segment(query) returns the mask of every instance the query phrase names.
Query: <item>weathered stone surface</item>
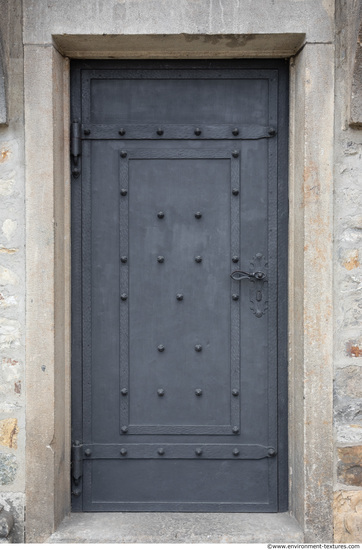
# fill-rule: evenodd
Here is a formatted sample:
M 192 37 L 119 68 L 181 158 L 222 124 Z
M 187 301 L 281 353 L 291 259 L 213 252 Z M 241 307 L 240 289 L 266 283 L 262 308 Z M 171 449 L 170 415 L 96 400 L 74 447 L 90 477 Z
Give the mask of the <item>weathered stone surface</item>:
M 338 449 L 338 458 L 337 469 L 338 481 L 346 485 L 361 486 L 362 488 L 362 446 L 356 446 L 352 447 L 343 447 Z
M 17 447 L 17 435 L 19 431 L 18 426 L 18 422 L 16 418 L 8 418 L 0 421 L 0 445 L 16 449 Z
M 12 514 L 8 511 L 5 510 L 3 505 L 0 505 L 0 539 L 3 538 L 8 538 L 13 528 L 14 522 L 14 518 Z
M 8 348 L 18 347 L 20 344 L 20 324 L 18 320 L 1 317 L 0 320 L 0 351 Z
M 4 492 L 0 494 L 0 504 L 4 506 L 5 510 L 9 511 L 12 515 L 14 519 L 14 525 L 10 535 L 10 542 L 19 543 L 24 542 L 24 494 L 17 492 Z
M 340 251 L 341 264 L 342 264 L 344 268 L 350 271 L 359 267 L 360 265 L 359 254 L 359 250 L 357 249 L 346 249 L 348 250 L 344 250 Z
M 47 542 L 54 543 L 203 543 L 264 543 L 269 541 L 295 543 L 303 542 L 303 535 L 299 525 L 288 513 L 278 514 L 221 514 L 195 513 L 191 514 L 183 513 L 111 513 L 105 514 L 88 513 L 86 514 L 73 514 L 64 520 L 56 532 Z
M 362 398 L 362 366 L 350 366 L 339 369 L 336 373 L 335 380 L 335 389 L 336 393 L 340 396 L 345 396 L 353 398 Z
M 15 455 L 8 453 L 0 453 L 0 485 L 8 485 L 14 482 L 16 475 L 18 467 L 17 459 L 16 459 Z
M 334 543 L 362 543 L 362 491 L 336 491 L 334 498 Z
M 14 272 L 9 269 L 5 267 L 0 265 L 0 286 L 13 285 L 17 285 L 19 281 L 17 276 Z

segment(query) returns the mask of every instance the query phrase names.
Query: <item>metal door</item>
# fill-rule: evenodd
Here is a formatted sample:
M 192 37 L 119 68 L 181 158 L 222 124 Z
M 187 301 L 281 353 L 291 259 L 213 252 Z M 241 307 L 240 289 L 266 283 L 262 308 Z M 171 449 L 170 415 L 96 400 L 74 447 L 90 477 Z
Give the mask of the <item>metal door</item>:
M 72 397 L 73 419 L 72 491 L 74 511 L 277 511 L 286 509 L 286 354 L 287 84 L 287 66 L 284 61 L 192 62 L 81 62 L 72 64 L 72 201 L 73 263 Z

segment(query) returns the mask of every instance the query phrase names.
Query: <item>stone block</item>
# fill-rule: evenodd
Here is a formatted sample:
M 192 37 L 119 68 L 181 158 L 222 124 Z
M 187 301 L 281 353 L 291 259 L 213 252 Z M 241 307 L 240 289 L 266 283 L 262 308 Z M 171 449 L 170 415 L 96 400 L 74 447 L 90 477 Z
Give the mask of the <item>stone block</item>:
M 334 542 L 338 544 L 345 543 L 362 543 L 362 491 L 337 491 L 334 496 Z
M 335 381 L 335 388 L 336 394 L 340 396 L 344 396 L 354 398 L 362 398 L 362 366 L 347 366 L 347 367 L 340 369 L 336 372 Z
M 13 483 L 15 479 L 17 473 L 18 465 L 15 455 L 8 453 L 0 453 L 0 485 L 9 485 Z
M 17 447 L 17 435 L 19 431 L 18 426 L 18 422 L 16 418 L 8 418 L 0 421 L 0 445 L 16 449 Z
M 338 456 L 337 471 L 338 481 L 346 485 L 358 486 L 362 487 L 362 446 L 352 446 L 348 447 L 343 447 L 338 449 Z
M 3 505 L 0 505 L 0 541 L 1 543 L 1 539 L 8 538 L 13 528 L 14 522 L 14 518 L 12 514 L 8 511 L 5 510 Z

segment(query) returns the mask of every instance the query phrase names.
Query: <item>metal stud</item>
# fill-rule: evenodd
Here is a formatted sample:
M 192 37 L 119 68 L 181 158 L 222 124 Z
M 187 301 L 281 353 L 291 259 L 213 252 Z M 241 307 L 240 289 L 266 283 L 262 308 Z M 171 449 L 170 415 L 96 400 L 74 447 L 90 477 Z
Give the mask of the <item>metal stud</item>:
M 235 187 L 232 191 L 232 193 L 234 196 L 238 196 L 239 194 L 239 190 L 236 188 Z
M 232 257 L 232 262 L 234 263 L 238 263 L 239 259 L 239 257 L 235 255 L 235 256 Z
M 195 344 L 195 349 L 197 352 L 201 352 L 202 350 L 202 345 L 198 344 L 196 346 Z
M 196 128 L 194 131 L 194 132 L 196 136 L 200 136 L 202 132 L 200 128 Z
M 91 455 L 92 454 L 90 449 L 86 449 L 84 453 L 86 455 L 84 456 L 90 457 Z
M 234 301 L 238 301 L 239 300 L 239 296 L 238 294 L 234 294 L 233 293 L 232 298 Z
M 183 299 L 183 295 L 181 294 L 177 294 L 176 297 L 177 301 L 182 301 Z
M 122 301 L 126 301 L 128 297 L 128 295 L 124 293 L 124 294 L 121 295 L 121 299 Z
M 163 219 L 165 215 L 164 212 L 160 211 L 161 212 L 158 212 L 157 216 L 159 219 Z
M 120 191 L 121 196 L 126 196 L 127 194 L 127 190 L 125 189 L 121 189 L 121 193 Z
M 270 128 L 268 132 L 269 135 L 271 136 L 275 136 L 276 134 L 276 130 L 272 128 Z
M 232 429 L 233 433 L 235 434 L 239 433 L 239 428 L 238 426 L 234 426 Z
M 121 394 L 124 396 L 128 395 L 128 389 L 126 388 L 122 388 L 121 390 Z
M 201 212 L 196 212 L 195 214 L 195 218 L 197 219 L 201 219 L 202 217 L 202 216 Z
M 126 426 L 122 426 L 121 429 L 122 433 L 127 433 L 128 431 L 128 427 Z
M 158 128 L 157 130 L 157 134 L 160 136 L 162 136 L 164 132 L 162 128 Z
M 81 493 L 80 489 L 76 489 L 72 491 L 72 495 L 76 497 L 78 497 L 82 494 Z
M 90 135 L 91 134 L 91 130 L 87 128 L 88 129 L 84 129 L 84 134 L 86 135 Z
M 200 389 L 196 389 L 195 391 L 195 395 L 199 397 L 202 396 L 202 390 Z
M 124 448 L 123 447 L 120 451 L 121 456 L 126 456 L 127 454 L 127 450 Z
M 235 397 L 239 396 L 239 390 L 235 389 L 232 390 L 232 395 Z
M 195 262 L 197 263 L 201 263 L 202 261 L 202 257 L 200 256 L 196 256 L 195 258 Z
M 239 152 L 238 151 L 234 151 L 233 150 L 232 155 L 234 158 L 238 158 L 239 154 Z
M 121 128 L 119 131 L 119 135 L 120 135 L 122 136 L 126 134 L 126 132 L 124 128 Z
M 158 348 L 157 348 L 159 352 L 164 352 L 165 348 L 165 346 L 163 345 L 158 345 Z
M 161 456 L 165 454 L 165 450 L 163 448 L 159 448 L 158 451 L 157 451 L 160 456 Z
M 235 136 L 239 135 L 239 130 L 238 128 L 234 128 L 232 132 L 233 135 Z
M 268 449 L 268 456 L 272 457 L 277 455 L 275 454 L 277 454 L 275 449 L 271 447 L 271 448 Z
M 122 158 L 126 158 L 127 156 L 127 152 L 125 151 L 121 151 L 120 155 Z
M 235 448 L 233 451 L 233 455 L 236 456 L 238 456 L 240 453 L 239 449 Z
M 158 263 L 164 263 L 164 257 L 162 256 L 158 256 L 157 259 Z
M 202 450 L 201 448 L 197 448 L 195 451 L 195 453 L 197 456 L 201 456 L 203 451 Z
M 163 397 L 165 394 L 165 390 L 162 388 L 158 389 L 157 392 L 158 396 Z
M 126 264 L 128 260 L 127 256 L 122 256 L 121 258 L 121 262 L 125 264 L 125 262 Z

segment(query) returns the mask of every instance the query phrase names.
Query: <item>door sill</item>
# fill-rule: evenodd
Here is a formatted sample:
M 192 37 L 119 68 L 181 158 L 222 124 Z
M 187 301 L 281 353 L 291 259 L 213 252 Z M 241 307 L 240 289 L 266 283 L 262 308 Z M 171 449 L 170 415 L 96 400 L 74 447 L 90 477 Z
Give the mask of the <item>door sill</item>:
M 98 512 L 96 513 L 74 513 L 64 519 L 58 529 L 46 542 L 51 543 L 270 543 L 304 543 L 303 533 L 297 521 L 288 513 L 189 513 L 128 512 L 106 513 Z

